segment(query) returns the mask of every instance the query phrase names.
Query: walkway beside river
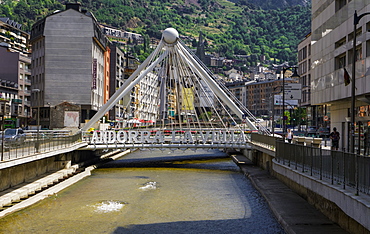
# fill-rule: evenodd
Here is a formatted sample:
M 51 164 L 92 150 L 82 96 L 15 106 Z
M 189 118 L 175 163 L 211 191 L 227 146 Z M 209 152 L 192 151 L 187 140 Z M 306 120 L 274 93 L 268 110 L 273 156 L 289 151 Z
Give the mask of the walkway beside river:
M 244 173 L 251 181 L 255 187 L 267 201 L 271 209 L 280 223 L 288 233 L 310 234 L 313 233 L 317 234 L 322 233 L 348 233 L 338 225 L 330 220 L 319 211 L 312 206 L 305 200 L 289 188 L 282 182 L 268 173 L 268 171 L 264 170 L 253 164 L 246 158 L 243 156 L 239 155 L 234 157 L 234 160 L 238 162 L 239 166 Z

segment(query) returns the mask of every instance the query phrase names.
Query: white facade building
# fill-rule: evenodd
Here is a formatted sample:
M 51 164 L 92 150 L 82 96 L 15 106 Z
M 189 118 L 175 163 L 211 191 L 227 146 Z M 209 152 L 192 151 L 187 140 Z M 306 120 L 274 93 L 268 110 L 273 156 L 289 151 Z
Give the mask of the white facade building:
M 346 86 L 344 80 L 344 67 L 351 76 L 353 67 L 352 62 L 353 55 L 352 48 L 353 43 L 354 17 L 355 9 L 359 15 L 370 12 L 370 0 L 312 0 L 312 34 L 311 38 L 312 42 L 311 75 L 311 105 L 326 105 L 330 108 L 331 128 L 336 127 L 342 136 L 339 147 L 349 149 L 350 145 L 349 136 L 351 135 L 350 128 L 351 90 L 351 84 Z M 356 82 L 355 98 L 356 96 L 356 109 L 355 116 L 356 122 L 355 133 L 356 137 L 354 146 L 363 149 L 365 143 L 362 135 L 369 130 L 370 124 L 370 57 L 370 16 L 365 16 L 359 22 L 357 26 L 356 57 L 355 72 Z

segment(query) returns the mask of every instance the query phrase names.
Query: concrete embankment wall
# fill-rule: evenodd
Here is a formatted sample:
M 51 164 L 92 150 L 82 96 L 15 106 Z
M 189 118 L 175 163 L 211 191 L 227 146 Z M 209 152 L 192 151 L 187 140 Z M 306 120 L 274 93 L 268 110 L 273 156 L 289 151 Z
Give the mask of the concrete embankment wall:
M 271 152 L 264 152 L 257 149 L 242 152 L 244 155 L 259 166 L 270 171 L 270 173 L 284 183 L 298 194 L 307 200 L 310 204 L 314 206 L 333 221 L 337 223 L 346 230 L 351 233 L 370 233 L 370 205 L 368 196 L 364 195 L 356 196 L 356 191 L 351 188 L 342 189 L 342 185 L 335 186 L 326 182 L 310 176 L 306 173 L 302 173 L 289 167 L 280 164 L 276 162 L 273 156 L 271 156 Z
M 52 155 L 44 157 L 40 156 L 39 155 L 39 159 L 33 160 L 23 163 L 24 159 L 18 159 L 8 162 L 4 162 L 0 164 L 0 192 L 5 190 L 16 186 L 26 182 L 30 182 L 47 174 L 53 172 L 63 169 L 69 168 L 72 164 L 78 164 L 96 158 L 91 151 L 73 151 L 71 152 L 63 153 L 56 155 Z
M 306 174 L 301 173 L 286 166 L 278 163 L 273 160 L 272 174 L 281 181 L 282 181 L 305 199 L 333 221 L 339 224 L 343 228 L 352 233 L 370 233 L 370 203 L 364 199 L 366 199 L 364 194 L 357 196 L 355 189 L 350 188 L 342 189 L 342 185 L 335 186 L 327 182 L 318 180 Z

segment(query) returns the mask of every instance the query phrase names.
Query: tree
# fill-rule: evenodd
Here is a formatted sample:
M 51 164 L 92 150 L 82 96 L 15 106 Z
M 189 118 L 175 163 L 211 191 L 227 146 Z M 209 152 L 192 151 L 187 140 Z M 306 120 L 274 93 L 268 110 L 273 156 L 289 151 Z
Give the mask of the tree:
M 304 123 L 306 118 L 306 109 L 304 108 L 299 107 L 295 109 L 294 110 L 293 114 L 292 116 L 294 125 L 300 125 Z

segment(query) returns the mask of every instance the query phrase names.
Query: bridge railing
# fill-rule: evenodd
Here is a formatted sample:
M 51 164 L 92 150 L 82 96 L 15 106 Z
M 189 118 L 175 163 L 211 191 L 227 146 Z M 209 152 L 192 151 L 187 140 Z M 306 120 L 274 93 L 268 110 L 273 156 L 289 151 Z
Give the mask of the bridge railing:
M 324 180 L 332 184 L 341 185 L 344 189 L 348 186 L 356 189 L 357 193 L 361 192 L 370 195 L 370 157 L 368 157 L 361 155 L 349 153 L 342 151 L 337 151 L 322 149 L 321 147 L 307 146 L 296 144 L 291 144 L 278 140 L 276 143 L 276 160 L 280 163 L 303 173 L 306 173 L 319 179 L 320 180 Z
M 21 158 L 36 154 L 45 153 L 69 147 L 81 141 L 81 133 L 77 133 L 72 135 L 60 134 L 45 134 L 40 131 L 39 136 L 32 134 L 27 134 L 24 140 L 17 142 L 6 142 L 5 140 L 3 145 L 0 141 L 0 162 L 2 162 Z
M 251 147 L 249 146 L 251 130 L 247 131 L 230 129 L 186 129 L 181 129 L 133 129 L 122 129 L 95 131 L 84 131 L 82 135 L 82 141 L 88 143 L 87 149 L 102 149 L 125 148 L 206 148 L 229 148 L 238 149 Z
M 274 136 L 270 135 L 265 135 L 257 133 L 252 133 L 251 136 L 251 142 L 256 145 L 275 151 L 276 147 L 276 142 L 278 139 L 282 139 L 281 136 L 277 135 Z

